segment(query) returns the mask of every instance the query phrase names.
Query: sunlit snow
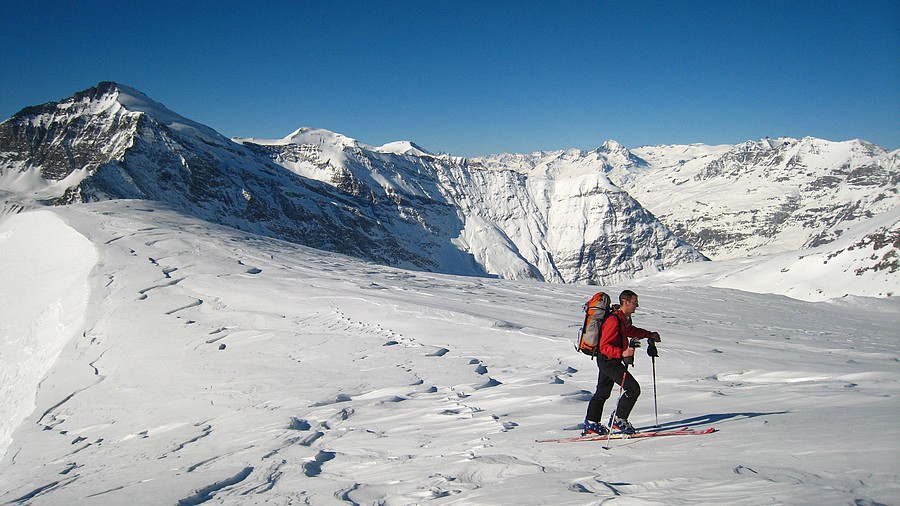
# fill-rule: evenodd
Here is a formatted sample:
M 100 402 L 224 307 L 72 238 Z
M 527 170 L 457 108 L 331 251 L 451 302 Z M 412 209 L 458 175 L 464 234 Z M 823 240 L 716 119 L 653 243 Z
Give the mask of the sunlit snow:
M 22 213 L 0 223 L 0 314 L 2 385 L 0 435 L 7 434 L 0 474 L 0 504 L 600 504 L 890 504 L 900 497 L 900 375 L 897 336 L 900 308 L 897 298 L 848 297 L 816 303 L 708 286 L 725 273 L 646 278 L 634 286 L 642 298 L 634 323 L 663 334 L 656 369 L 659 425 L 718 429 L 712 435 L 615 441 L 607 451 L 601 443 L 538 443 L 534 440 L 576 435 L 596 380 L 596 364 L 572 348 L 583 304 L 597 288 L 615 293 L 629 286 L 597 287 L 508 281 L 398 270 L 220 227 L 185 217 L 151 202 L 115 201 Z M 656 422 L 650 358 L 640 350 L 634 372 L 644 388 L 631 422 L 649 431 Z M 694 265 L 717 270 L 717 262 Z

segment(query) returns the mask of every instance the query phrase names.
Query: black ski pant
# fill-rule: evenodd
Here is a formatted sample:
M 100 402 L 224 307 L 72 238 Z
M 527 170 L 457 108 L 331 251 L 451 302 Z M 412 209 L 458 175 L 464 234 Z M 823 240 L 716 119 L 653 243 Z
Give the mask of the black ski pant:
M 624 392 L 617 405 L 616 414 L 619 418 L 627 420 L 640 394 L 640 386 L 637 381 L 627 369 L 625 364 L 620 359 L 606 359 L 601 355 L 597 357 L 599 372 L 597 389 L 590 401 L 588 407 L 586 420 L 596 422 L 602 422 L 602 413 L 605 402 L 610 396 L 614 385 L 622 385 L 624 375 Z

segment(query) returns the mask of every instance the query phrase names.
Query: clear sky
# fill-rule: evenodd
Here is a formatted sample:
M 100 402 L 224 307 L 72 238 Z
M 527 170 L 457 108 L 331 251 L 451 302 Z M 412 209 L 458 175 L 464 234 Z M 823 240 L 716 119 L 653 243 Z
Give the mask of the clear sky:
M 733 144 L 765 137 L 818 137 L 830 140 L 864 139 L 891 149 L 900 148 L 900 3 L 896 1 L 587 1 L 491 0 L 345 1 L 105 1 L 79 2 L 0 0 L 0 120 L 27 106 L 60 100 L 104 80 L 116 81 L 137 88 L 181 115 L 208 125 L 227 136 L 282 137 L 302 126 L 326 128 L 375 146 L 397 140 L 410 140 L 429 150 L 467 156 L 570 148 L 591 149 L 612 138 L 627 146 L 682 143 Z

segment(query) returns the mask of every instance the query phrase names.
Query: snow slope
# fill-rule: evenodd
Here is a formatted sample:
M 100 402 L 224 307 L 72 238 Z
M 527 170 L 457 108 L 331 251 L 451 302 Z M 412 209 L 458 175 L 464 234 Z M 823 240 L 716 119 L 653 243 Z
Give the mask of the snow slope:
M 687 264 L 646 279 L 635 279 L 632 283 L 643 286 L 658 286 L 662 284 L 679 284 L 691 286 L 713 286 L 762 293 L 773 293 L 810 301 L 821 301 L 853 295 L 873 297 L 894 297 L 900 294 L 900 253 L 900 207 L 848 227 L 848 233 L 831 243 L 821 246 L 785 253 L 765 255 L 718 261 L 702 265 Z
M 21 214 L 0 224 L 4 292 L 31 302 L 57 303 L 80 314 L 60 321 L 59 356 L 46 359 L 40 382 L 3 378 L 3 391 L 35 400 L 35 408 L 14 430 L 0 467 L 0 504 L 599 504 L 888 504 L 900 497 L 900 379 L 897 331 L 900 309 L 897 299 L 849 298 L 817 303 L 679 283 L 640 286 L 641 302 L 635 324 L 663 333 L 656 365 L 660 426 L 716 427 L 719 432 L 707 436 L 617 441 L 608 452 L 595 443 L 553 444 L 534 440 L 576 434 L 596 379 L 596 365 L 571 347 L 582 305 L 594 287 L 463 277 L 399 270 L 212 225 L 145 201 L 110 201 Z M 29 326 L 31 314 L 4 303 L 0 307 L 4 344 L 15 336 L 27 348 L 42 339 L 43 329 Z M 650 361 L 640 352 L 634 371 L 644 389 L 631 420 L 646 429 L 655 423 Z M 34 227 L 51 229 L 42 246 L 28 239 Z M 42 277 L 62 262 L 68 282 Z

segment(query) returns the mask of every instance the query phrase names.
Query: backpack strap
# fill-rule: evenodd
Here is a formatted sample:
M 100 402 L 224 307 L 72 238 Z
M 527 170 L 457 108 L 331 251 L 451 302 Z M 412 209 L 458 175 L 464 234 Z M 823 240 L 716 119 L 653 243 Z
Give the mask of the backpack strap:
M 620 340 L 620 344 L 624 344 L 624 346 L 621 346 L 622 350 L 628 349 L 628 338 L 625 329 L 627 324 L 627 320 L 625 316 L 619 311 L 613 311 L 612 315 L 615 315 L 618 323 L 618 331 Z

